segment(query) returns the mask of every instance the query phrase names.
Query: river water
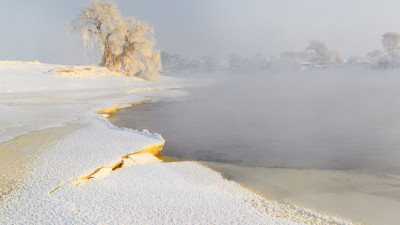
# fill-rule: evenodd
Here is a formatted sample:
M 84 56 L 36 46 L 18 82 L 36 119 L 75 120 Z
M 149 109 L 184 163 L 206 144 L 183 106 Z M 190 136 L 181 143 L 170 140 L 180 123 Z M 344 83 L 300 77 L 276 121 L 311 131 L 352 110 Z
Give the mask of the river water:
M 110 118 L 115 125 L 139 130 L 144 129 L 161 134 L 166 140 L 164 155 L 186 159 L 230 163 L 250 166 L 311 169 L 346 170 L 359 171 L 377 174 L 400 174 L 400 77 L 396 74 L 380 74 L 368 72 L 346 73 L 339 71 L 315 73 L 290 73 L 280 74 L 276 73 L 249 75 L 243 74 L 214 74 L 215 82 L 210 85 L 185 88 L 188 95 L 175 98 L 165 98 L 160 101 L 147 103 L 137 107 L 119 111 L 117 115 Z
M 398 224 L 400 206 L 400 75 L 395 71 L 342 71 L 291 72 L 283 73 L 271 72 L 264 74 L 244 74 L 230 73 L 200 74 L 195 77 L 184 90 L 188 94 L 180 97 L 166 97 L 132 108 L 119 111 L 109 118 L 113 125 L 159 133 L 165 138 L 166 142 L 163 152 L 164 156 L 178 157 L 185 160 L 198 160 L 221 172 L 227 177 L 241 183 L 265 196 L 315 209 L 368 224 Z M 202 86 L 202 75 L 207 81 L 211 78 L 215 81 Z

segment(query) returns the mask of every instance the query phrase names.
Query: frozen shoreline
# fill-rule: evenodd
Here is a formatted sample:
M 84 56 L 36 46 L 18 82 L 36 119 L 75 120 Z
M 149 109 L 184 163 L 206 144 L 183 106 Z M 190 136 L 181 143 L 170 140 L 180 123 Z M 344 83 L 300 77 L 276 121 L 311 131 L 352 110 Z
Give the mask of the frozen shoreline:
M 396 189 L 400 184 L 399 177 L 388 176 L 377 176 L 351 171 L 316 170 L 273 168 L 256 167 L 212 162 L 200 161 L 208 166 L 220 172 L 229 179 L 236 181 L 252 189 L 257 193 L 265 197 L 283 201 L 337 215 L 367 224 L 375 224 L 380 225 L 397 224 L 399 219 L 398 212 L 400 208 L 400 196 Z
M 99 109 L 109 108 L 112 103 L 132 103 L 150 99 L 155 100 L 161 96 L 174 96 L 185 94 L 175 88 L 183 85 L 179 79 L 162 77 L 155 84 L 112 74 L 101 68 L 80 66 L 72 68 L 78 72 L 56 75 L 50 71 L 71 66 L 51 65 L 27 62 L 0 62 L 1 97 L 0 102 L 2 109 L 0 117 L 2 145 L 13 138 L 35 131 L 53 127 L 59 127 L 69 123 L 79 124 L 78 128 L 53 139 L 54 143 L 49 146 L 47 140 L 40 145 L 38 150 L 43 152 L 39 157 L 35 156 L 31 168 L 20 178 L 18 188 L 6 195 L 0 204 L 0 224 L 31 222 L 43 224 L 66 223 L 206 223 L 274 224 L 319 223 L 345 224 L 349 222 L 315 213 L 306 209 L 266 200 L 235 183 L 224 179 L 220 174 L 195 162 L 159 163 L 152 155 L 139 159 L 133 159 L 132 166 L 112 172 L 118 166 L 106 167 L 116 163 L 125 156 L 141 150 L 147 146 L 165 141 L 159 135 L 114 127 L 92 111 Z M 84 176 L 103 166 L 110 172 L 100 176 L 95 176 L 93 180 L 77 187 L 68 180 Z M 31 143 L 27 142 L 22 146 L 29 148 Z

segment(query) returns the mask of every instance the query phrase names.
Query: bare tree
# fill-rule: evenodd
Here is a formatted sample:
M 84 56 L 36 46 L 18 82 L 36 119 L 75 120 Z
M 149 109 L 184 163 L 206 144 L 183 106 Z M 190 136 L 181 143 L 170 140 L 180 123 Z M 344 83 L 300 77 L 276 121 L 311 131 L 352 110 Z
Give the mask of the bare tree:
M 103 55 L 101 60 L 100 65 L 108 68 L 113 71 L 122 72 L 126 75 L 140 77 L 147 80 L 152 80 L 156 78 L 161 67 L 160 52 L 152 50 L 156 42 L 153 36 L 153 29 L 144 22 L 138 21 L 130 17 L 126 18 L 122 18 L 114 2 L 95 0 L 82 9 L 77 19 L 72 22 L 70 26 L 72 29 L 80 32 L 86 46 L 91 47 L 95 45 L 99 45 L 103 51 Z

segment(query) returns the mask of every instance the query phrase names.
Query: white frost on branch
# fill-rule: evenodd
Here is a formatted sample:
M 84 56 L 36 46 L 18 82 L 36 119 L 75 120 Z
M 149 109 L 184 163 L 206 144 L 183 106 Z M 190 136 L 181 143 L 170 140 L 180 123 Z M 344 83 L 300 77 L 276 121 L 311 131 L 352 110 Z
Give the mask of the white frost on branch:
M 158 50 L 152 50 L 155 44 L 155 40 L 153 36 L 153 29 L 145 22 L 138 21 L 131 17 L 126 18 L 122 18 L 114 2 L 95 0 L 82 9 L 77 19 L 73 20 L 70 26 L 71 30 L 79 31 L 83 39 L 85 45 L 91 48 L 96 45 L 99 45 L 103 51 L 103 55 L 101 60 L 100 65 L 106 67 L 112 71 L 122 72 L 126 75 L 140 77 L 147 80 L 152 80 L 159 76 L 159 71 L 161 68 L 160 54 Z
M 312 40 L 306 50 L 307 53 L 310 54 L 310 61 L 316 64 L 317 65 L 325 66 L 332 65 L 340 63 L 340 56 L 338 52 L 334 51 L 330 51 L 327 46 L 323 43 L 317 40 Z

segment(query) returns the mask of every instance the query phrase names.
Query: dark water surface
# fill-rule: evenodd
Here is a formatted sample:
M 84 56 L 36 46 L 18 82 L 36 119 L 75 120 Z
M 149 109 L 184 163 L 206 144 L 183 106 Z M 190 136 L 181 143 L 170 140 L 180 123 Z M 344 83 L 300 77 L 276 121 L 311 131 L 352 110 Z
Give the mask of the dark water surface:
M 253 166 L 316 169 L 351 170 L 378 173 L 400 174 L 400 75 L 394 74 L 354 73 L 348 74 L 337 72 L 323 74 L 301 74 L 237 75 L 216 75 L 217 82 L 213 85 L 187 88 L 189 95 L 182 97 L 166 98 L 161 101 L 147 103 L 137 107 L 120 111 L 109 119 L 117 126 L 125 127 L 159 133 L 167 140 L 163 154 L 185 159 L 232 163 Z

